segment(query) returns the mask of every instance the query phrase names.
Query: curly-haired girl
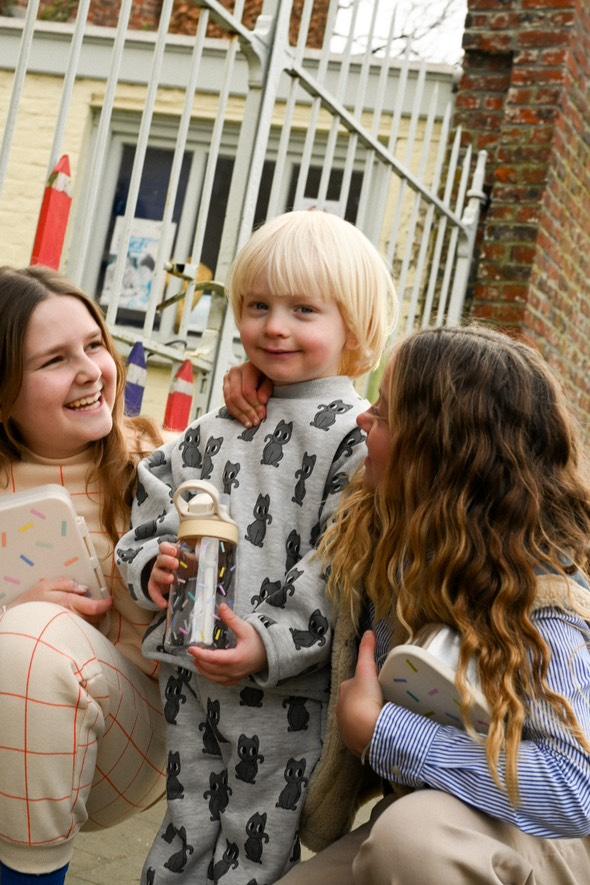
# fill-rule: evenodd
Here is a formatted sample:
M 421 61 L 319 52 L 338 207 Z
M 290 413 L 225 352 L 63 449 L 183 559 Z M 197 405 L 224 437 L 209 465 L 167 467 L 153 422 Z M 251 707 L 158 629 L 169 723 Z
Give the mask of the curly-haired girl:
M 331 568 L 329 591 L 341 607 L 333 651 L 333 700 L 343 746 L 337 734 L 329 734 L 309 789 L 301 837 L 318 850 L 350 825 L 361 783 L 360 756 L 390 793 L 374 809 L 372 820 L 290 872 L 281 882 L 433 885 L 474 882 L 549 885 L 590 882 L 590 655 L 588 638 L 590 525 L 590 488 L 579 463 L 579 448 L 561 390 L 541 356 L 528 345 L 477 326 L 420 331 L 398 344 L 385 373 L 378 403 L 357 419 L 367 436 L 368 455 L 361 475 L 351 484 L 319 551 Z M 377 667 L 393 644 L 413 640 L 425 624 L 445 624 L 460 635 L 461 647 L 456 682 L 464 728 L 445 725 L 382 699 Z M 492 715 L 488 736 L 477 734 L 471 720 L 466 668 L 474 664 Z M 373 627 L 361 640 L 356 667 L 349 634 L 364 621 Z M 344 670 L 338 694 L 335 683 Z

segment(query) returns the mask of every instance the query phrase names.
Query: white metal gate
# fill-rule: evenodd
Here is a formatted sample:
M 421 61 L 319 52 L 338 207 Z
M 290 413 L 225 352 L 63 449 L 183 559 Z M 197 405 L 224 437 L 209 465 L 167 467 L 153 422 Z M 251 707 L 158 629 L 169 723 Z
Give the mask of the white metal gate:
M 218 399 L 222 374 L 236 358 L 236 332 L 217 282 L 222 284 L 234 255 L 256 224 L 287 209 L 313 205 L 348 217 L 374 241 L 390 263 L 403 305 L 399 330 L 460 321 L 481 200 L 485 152 L 473 159 L 470 148 L 461 149 L 461 130 L 452 132 L 452 70 L 392 57 L 395 17 L 393 0 L 375 0 L 369 21 L 360 21 L 363 0 L 351 0 L 341 52 L 331 52 L 332 37 L 342 8 L 338 0 L 321 4 L 326 16 L 322 48 L 309 50 L 309 33 L 319 6 L 311 0 L 301 3 L 297 42 L 289 40 L 293 0 L 265 0 L 254 31 L 242 25 L 244 0 L 236 0 L 231 12 L 217 0 L 196 0 L 201 10 L 195 37 L 181 37 L 168 33 L 174 0 L 163 0 L 157 34 L 128 31 L 132 0 L 122 0 L 117 28 L 108 32 L 87 25 L 90 0 L 80 0 L 75 24 L 48 27 L 37 21 L 39 0 L 29 0 L 24 21 L 0 19 L 0 67 L 14 72 L 6 106 L 0 162 L 0 224 L 9 225 L 11 168 L 19 141 L 19 114 L 24 114 L 29 81 L 50 68 L 61 89 L 46 166 L 48 173 L 69 146 L 70 122 L 79 111 L 75 91 L 88 82 L 103 84 L 87 96 L 85 128 L 75 173 L 74 201 L 63 270 L 104 302 L 109 325 L 122 343 L 142 339 L 148 351 L 175 367 L 188 356 L 201 371 L 198 403 L 201 408 Z M 132 245 L 147 231 L 153 253 L 143 268 L 150 285 L 140 310 L 130 309 L 125 293 Z M 196 287 L 211 305 L 200 328 L 190 307 L 178 313 L 178 296 L 192 306 Z M 150 177 L 165 179 L 157 207 L 141 208 L 142 195 L 149 197 Z M 229 38 L 215 41 L 206 36 L 210 20 L 222 25 Z M 166 271 L 170 261 L 183 264 L 187 285 Z M 377 34 L 385 13 L 389 13 L 388 35 Z M 52 62 L 42 62 L 44 45 L 53 48 Z M 105 193 L 111 194 L 112 210 L 104 213 Z M 363 32 L 364 52 L 358 52 L 359 28 Z

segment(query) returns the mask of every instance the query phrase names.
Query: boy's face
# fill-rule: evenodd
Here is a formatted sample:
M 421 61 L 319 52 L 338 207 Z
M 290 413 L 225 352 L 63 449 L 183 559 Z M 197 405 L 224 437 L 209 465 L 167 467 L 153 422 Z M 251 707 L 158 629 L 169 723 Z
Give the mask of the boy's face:
M 337 375 L 349 335 L 337 304 L 333 299 L 323 300 L 313 292 L 292 296 L 278 296 L 271 293 L 265 281 L 261 278 L 244 297 L 241 318 L 238 325 L 242 342 L 249 360 L 276 384 L 290 384 Z

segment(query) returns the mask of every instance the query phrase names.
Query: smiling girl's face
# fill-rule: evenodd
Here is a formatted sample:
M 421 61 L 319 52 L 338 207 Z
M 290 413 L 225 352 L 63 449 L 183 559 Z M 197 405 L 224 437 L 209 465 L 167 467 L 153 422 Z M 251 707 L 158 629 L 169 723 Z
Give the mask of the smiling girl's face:
M 92 443 L 108 435 L 112 427 L 112 411 L 115 399 L 117 371 L 115 363 L 104 343 L 101 330 L 83 303 L 73 296 L 51 295 L 37 305 L 32 314 L 25 336 L 22 384 L 9 416 L 18 429 L 25 447 L 43 457 L 60 459 L 79 453 Z

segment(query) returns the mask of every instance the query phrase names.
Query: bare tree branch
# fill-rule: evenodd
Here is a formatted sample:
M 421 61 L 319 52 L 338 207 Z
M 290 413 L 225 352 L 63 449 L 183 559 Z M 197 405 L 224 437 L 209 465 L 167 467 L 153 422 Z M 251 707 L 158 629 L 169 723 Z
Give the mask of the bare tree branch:
M 434 60 L 457 60 L 460 54 L 460 36 L 462 32 L 466 10 L 466 0 L 380 0 L 339 0 L 334 42 L 344 44 L 349 38 L 349 28 L 353 8 L 360 3 L 365 5 L 368 14 L 376 1 L 380 6 L 377 31 L 372 36 L 356 27 L 353 44 L 355 52 L 364 52 L 368 47 L 373 55 L 387 54 L 398 57 L 409 51 L 410 58 Z M 370 15 L 362 14 L 357 16 L 357 21 L 366 23 Z M 395 16 L 392 33 L 390 37 L 391 16 Z M 453 53 L 456 58 L 449 58 Z

